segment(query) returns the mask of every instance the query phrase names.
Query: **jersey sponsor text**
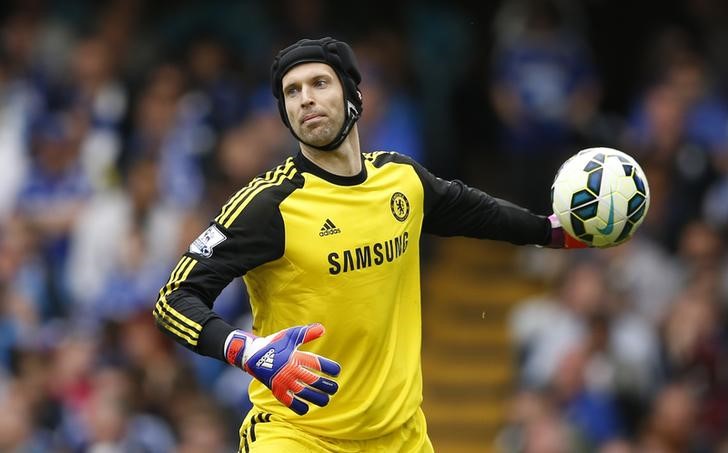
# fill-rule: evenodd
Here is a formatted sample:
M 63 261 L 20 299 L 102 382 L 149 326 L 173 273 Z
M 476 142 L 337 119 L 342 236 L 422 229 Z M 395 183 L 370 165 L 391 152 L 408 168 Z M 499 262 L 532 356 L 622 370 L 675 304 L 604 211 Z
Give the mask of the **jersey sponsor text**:
M 378 242 L 353 249 L 344 250 L 340 253 L 336 252 L 332 252 L 328 254 L 329 272 L 332 276 L 338 274 L 370 267 L 374 265 L 378 266 L 387 262 L 391 262 L 405 253 L 408 243 L 408 231 L 396 237 L 383 242 Z

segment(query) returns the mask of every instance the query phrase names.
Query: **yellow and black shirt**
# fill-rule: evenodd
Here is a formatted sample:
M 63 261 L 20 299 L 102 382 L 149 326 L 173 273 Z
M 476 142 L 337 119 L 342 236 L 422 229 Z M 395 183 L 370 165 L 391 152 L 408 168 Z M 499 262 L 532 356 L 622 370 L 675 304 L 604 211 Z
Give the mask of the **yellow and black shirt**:
M 550 221 L 456 181 L 440 180 L 410 158 L 396 153 L 362 153 L 362 173 L 351 177 L 336 176 L 314 165 L 301 154 L 259 177 L 234 195 L 176 266 L 167 285 L 162 288 L 153 314 L 159 327 L 193 351 L 223 360 L 223 343 L 232 328 L 211 310 L 220 291 L 233 279 L 243 276 L 249 293 L 254 322 L 253 333 L 264 336 L 292 326 L 320 322 L 326 327 L 326 335 L 301 348 L 337 361 L 343 367 L 338 381 L 340 390 L 323 409 L 312 405 L 307 415 L 300 417 L 279 403 L 264 385 L 254 380 L 249 391 L 256 409 L 279 416 L 313 434 L 342 439 L 366 439 L 381 436 L 399 427 L 414 414 L 423 399 L 420 359 L 421 331 L 419 246 L 422 232 L 445 236 L 459 235 L 507 241 L 518 244 L 545 244 L 550 236 Z

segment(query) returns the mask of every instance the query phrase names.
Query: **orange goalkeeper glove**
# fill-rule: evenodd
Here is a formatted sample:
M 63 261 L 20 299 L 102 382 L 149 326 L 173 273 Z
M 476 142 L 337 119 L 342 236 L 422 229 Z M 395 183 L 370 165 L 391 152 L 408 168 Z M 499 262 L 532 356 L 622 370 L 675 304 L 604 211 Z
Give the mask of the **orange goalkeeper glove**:
M 319 372 L 334 377 L 338 376 L 341 368 L 338 363 L 315 354 L 296 350 L 299 346 L 322 336 L 326 330 L 320 323 L 291 327 L 266 337 L 259 337 L 241 330 L 231 332 L 225 342 L 225 357 L 229 363 L 244 370 L 268 387 L 279 401 L 301 416 L 310 409 L 304 400 L 322 407 L 328 404 L 330 396 L 337 392 L 338 384 L 334 381 L 313 372 Z

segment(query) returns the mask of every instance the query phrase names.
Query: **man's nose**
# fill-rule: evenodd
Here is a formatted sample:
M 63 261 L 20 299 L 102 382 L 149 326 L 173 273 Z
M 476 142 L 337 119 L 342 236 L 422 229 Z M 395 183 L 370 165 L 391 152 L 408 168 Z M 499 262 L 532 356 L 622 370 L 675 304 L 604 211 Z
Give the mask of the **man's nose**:
M 314 102 L 314 98 L 310 95 L 312 94 L 309 88 L 307 87 L 303 87 L 301 91 L 301 95 L 300 99 L 302 107 L 303 106 L 308 105 L 312 105 Z

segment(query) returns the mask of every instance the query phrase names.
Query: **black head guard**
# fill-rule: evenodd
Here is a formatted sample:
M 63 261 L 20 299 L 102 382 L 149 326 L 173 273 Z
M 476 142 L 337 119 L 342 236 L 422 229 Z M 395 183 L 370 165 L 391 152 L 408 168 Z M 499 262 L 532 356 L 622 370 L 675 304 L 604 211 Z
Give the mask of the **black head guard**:
M 347 43 L 328 37 L 318 39 L 303 39 L 279 52 L 275 58 L 271 67 L 272 91 L 277 100 L 280 115 L 284 123 L 298 140 L 307 145 L 317 149 L 326 151 L 335 149 L 342 143 L 361 114 L 363 109 L 361 93 L 358 88 L 361 78 L 353 51 Z M 316 146 L 304 142 L 296 135 L 291 126 L 286 112 L 285 101 L 282 91 L 282 77 L 292 68 L 300 63 L 318 62 L 327 64 L 334 69 L 343 87 L 344 97 L 345 119 L 341 129 L 332 142 L 323 146 Z

